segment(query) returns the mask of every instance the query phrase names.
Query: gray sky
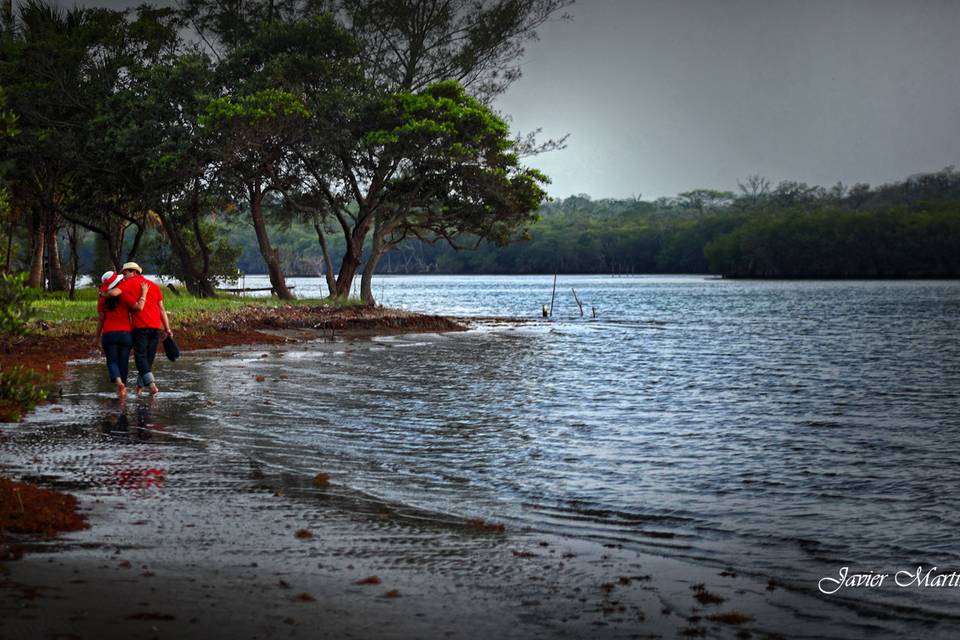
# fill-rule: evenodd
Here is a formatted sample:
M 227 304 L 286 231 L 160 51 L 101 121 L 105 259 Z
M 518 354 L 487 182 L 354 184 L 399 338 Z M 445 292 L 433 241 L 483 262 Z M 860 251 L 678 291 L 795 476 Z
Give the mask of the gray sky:
M 570 134 L 567 148 L 527 160 L 553 178 L 549 192 L 557 198 L 584 192 L 595 198 L 640 196 L 651 199 L 699 187 L 736 190 L 736 181 L 756 172 L 774 181 L 789 179 L 828 186 L 840 181 L 878 184 L 960 163 L 960 0 L 579 0 L 569 10 L 574 20 L 550 22 L 540 30 L 540 40 L 529 44 L 521 78 L 497 104 L 520 132 L 543 127 L 544 138 Z M 80 0 L 80 4 L 119 7 L 136 5 L 132 0 Z M 173 0 L 154 0 L 154 4 L 172 5 Z
M 550 194 L 558 198 L 584 192 L 595 198 L 640 195 L 646 200 L 698 187 L 736 190 L 736 181 L 756 172 L 775 181 L 790 179 L 828 186 L 839 181 L 878 184 L 960 162 L 960 0 L 579 0 L 570 10 L 573 21 L 549 23 L 540 30 L 540 41 L 529 44 L 521 78 L 497 104 L 521 131 L 542 127 L 546 138 L 570 133 L 568 148 L 528 160 L 553 178 Z

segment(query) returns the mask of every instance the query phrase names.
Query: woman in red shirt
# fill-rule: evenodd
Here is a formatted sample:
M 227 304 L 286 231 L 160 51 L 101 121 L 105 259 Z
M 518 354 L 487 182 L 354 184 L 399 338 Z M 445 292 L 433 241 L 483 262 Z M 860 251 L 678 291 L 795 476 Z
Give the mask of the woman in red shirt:
M 118 397 L 123 398 L 126 394 L 126 381 L 128 373 L 130 352 L 132 348 L 132 326 L 130 318 L 131 309 L 138 311 L 143 308 L 146 297 L 146 284 L 141 289 L 140 298 L 135 300 L 129 295 L 105 298 L 99 297 L 97 306 L 98 314 L 97 339 L 101 343 L 106 359 L 107 368 L 110 381 L 116 384 Z M 101 291 L 106 292 L 115 288 L 123 279 L 123 275 L 108 271 L 102 275 Z

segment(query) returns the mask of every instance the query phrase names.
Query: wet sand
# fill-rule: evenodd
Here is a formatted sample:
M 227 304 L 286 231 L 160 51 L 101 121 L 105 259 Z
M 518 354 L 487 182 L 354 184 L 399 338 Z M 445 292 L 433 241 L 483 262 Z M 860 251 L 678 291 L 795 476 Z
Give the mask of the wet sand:
M 129 399 L 131 422 L 102 419 L 92 424 L 59 418 L 69 398 L 40 407 L 25 429 L 3 425 L 1 474 L 76 494 L 91 528 L 49 540 L 18 540 L 28 552 L 21 560 L 4 562 L 0 574 L 0 638 L 260 638 L 287 637 L 473 638 L 808 637 L 812 638 L 897 637 L 907 629 L 768 582 L 762 578 L 571 537 L 559 537 L 447 519 L 380 502 L 345 489 L 350 479 L 332 477 L 326 484 L 263 467 L 212 442 L 197 442 L 164 424 L 162 409 L 147 397 Z M 271 333 L 274 340 L 307 339 L 317 334 L 287 328 Z M 210 351 L 185 355 L 194 359 L 223 357 Z
M 47 541 L 27 542 L 25 558 L 7 564 L 0 596 L 0 638 L 251 638 L 298 637 L 467 638 L 478 637 L 534 638 L 748 637 L 852 637 L 834 635 L 836 620 L 816 613 L 817 602 L 728 572 L 581 540 L 504 530 L 402 510 L 341 490 L 336 477 L 321 487 L 306 479 L 265 471 L 250 460 L 146 426 L 103 423 L 90 430 L 53 422 L 27 437 L 11 436 L 5 445 L 5 472 L 77 494 L 91 528 Z M 733 611 L 751 617 L 740 625 L 709 619 Z M 696 584 L 723 602 L 700 604 Z M 60 477 L 81 478 L 67 484 Z M 803 617 L 803 634 L 795 625 Z

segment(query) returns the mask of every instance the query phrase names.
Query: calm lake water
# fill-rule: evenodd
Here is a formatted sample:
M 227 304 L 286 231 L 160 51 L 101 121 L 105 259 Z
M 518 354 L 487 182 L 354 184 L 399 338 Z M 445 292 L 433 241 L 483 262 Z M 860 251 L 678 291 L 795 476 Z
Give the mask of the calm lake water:
M 755 282 L 692 277 L 559 277 L 552 321 L 539 321 L 541 304 L 550 304 L 552 277 L 410 277 L 378 277 L 373 292 L 385 305 L 449 315 L 529 317 L 533 322 L 483 326 L 462 334 L 398 336 L 353 343 L 311 343 L 218 359 L 196 359 L 161 365 L 161 379 L 191 399 L 172 428 L 244 454 L 269 468 L 307 477 L 324 470 L 343 487 L 433 517 L 480 517 L 520 528 L 588 538 L 728 566 L 811 592 L 820 576 L 835 576 L 840 566 L 891 573 L 917 567 L 960 568 L 960 465 L 960 340 L 960 283 L 951 281 Z M 855 598 L 945 612 L 960 604 L 958 589 L 892 589 L 849 594 Z M 291 279 L 299 295 L 322 295 L 320 279 Z M 246 277 L 246 286 L 263 286 L 265 278 Z M 582 319 L 570 288 L 586 306 Z
M 267 376 L 287 371 L 292 383 L 270 392 L 277 402 L 248 419 L 256 439 L 276 463 L 305 470 L 321 465 L 352 476 L 359 490 L 438 512 L 492 518 L 509 524 L 599 538 L 717 562 L 810 588 L 818 576 L 835 575 L 840 566 L 887 572 L 917 567 L 959 568 L 960 483 L 960 283 L 952 281 L 729 281 L 700 277 L 561 277 L 558 283 L 552 322 L 476 330 L 461 336 L 389 338 L 341 353 L 303 351 L 255 363 Z M 552 277 L 433 277 L 378 277 L 373 291 L 385 304 L 424 312 L 537 318 L 551 298 Z M 960 604 L 958 590 L 892 591 L 875 594 L 899 603 L 946 609 Z M 319 279 L 294 280 L 301 295 L 321 294 Z M 587 308 L 582 319 L 571 288 Z

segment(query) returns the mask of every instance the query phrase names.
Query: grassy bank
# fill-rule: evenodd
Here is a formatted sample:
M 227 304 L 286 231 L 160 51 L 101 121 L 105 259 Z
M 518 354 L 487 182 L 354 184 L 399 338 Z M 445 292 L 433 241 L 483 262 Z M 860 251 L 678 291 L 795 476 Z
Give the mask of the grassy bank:
M 216 298 L 198 298 L 186 293 L 175 295 L 167 289 L 164 293 L 164 305 L 176 330 L 176 323 L 193 324 L 208 318 L 235 313 L 244 309 L 276 309 L 284 307 L 322 307 L 336 309 L 356 307 L 362 304 L 358 298 L 334 301 L 328 298 L 320 299 L 299 299 L 292 301 L 282 301 L 274 297 L 240 297 L 230 294 L 222 294 Z M 54 335 L 65 335 L 77 333 L 94 333 L 97 319 L 96 306 L 98 290 L 94 288 L 84 288 L 76 290 L 74 300 L 69 300 L 67 293 L 46 293 L 33 304 L 34 313 L 32 323 L 36 328 Z

